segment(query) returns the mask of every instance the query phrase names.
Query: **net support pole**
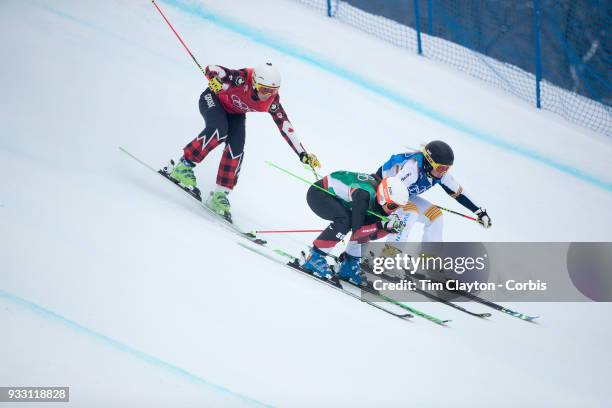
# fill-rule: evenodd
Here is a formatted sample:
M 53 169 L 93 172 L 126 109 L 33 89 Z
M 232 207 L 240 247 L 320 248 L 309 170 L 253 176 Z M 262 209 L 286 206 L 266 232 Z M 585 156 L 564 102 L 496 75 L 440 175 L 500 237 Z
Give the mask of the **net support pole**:
M 536 87 L 535 91 L 536 97 L 536 105 L 539 110 L 541 107 L 541 92 L 540 85 L 542 76 L 541 57 L 540 52 L 539 31 L 539 0 L 533 0 L 534 18 L 534 56 L 535 60 L 536 82 Z
M 422 43 L 421 38 L 420 19 L 420 15 L 419 0 L 414 0 L 415 23 L 415 27 L 417 34 L 417 44 L 418 54 L 422 56 Z

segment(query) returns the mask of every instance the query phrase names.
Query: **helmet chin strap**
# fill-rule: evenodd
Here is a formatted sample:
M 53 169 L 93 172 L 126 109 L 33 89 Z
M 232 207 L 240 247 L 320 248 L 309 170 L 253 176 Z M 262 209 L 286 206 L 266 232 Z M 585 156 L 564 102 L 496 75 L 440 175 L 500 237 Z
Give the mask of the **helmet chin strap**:
M 252 95 L 256 100 L 260 100 L 260 98 L 255 86 L 256 84 L 255 79 L 256 78 L 252 77 L 251 84 L 251 89 Z
M 427 173 L 430 178 L 431 176 L 431 178 L 439 180 L 440 179 L 444 176 L 442 175 L 441 177 L 437 177 L 437 176 L 433 174 L 433 169 L 430 169 Z

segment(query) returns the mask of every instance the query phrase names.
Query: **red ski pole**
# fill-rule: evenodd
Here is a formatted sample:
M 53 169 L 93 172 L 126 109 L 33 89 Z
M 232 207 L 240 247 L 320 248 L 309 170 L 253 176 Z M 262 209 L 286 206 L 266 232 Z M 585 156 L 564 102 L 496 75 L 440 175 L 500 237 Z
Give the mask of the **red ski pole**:
M 310 233 L 308 232 L 314 233 L 321 232 L 324 230 L 318 229 L 304 229 L 302 230 L 257 230 L 253 232 L 257 233 L 261 233 L 259 234 L 266 233 Z
M 463 217 L 477 222 L 479 222 L 481 221 L 477 218 L 466 215 L 459 212 L 458 212 L 436 205 L 440 210 L 446 211 Z
M 179 35 L 167 18 L 155 1 L 156 0 L 151 0 L 153 5 L 154 5 L 157 10 L 161 15 L 170 28 L 174 33 L 187 52 L 198 67 L 205 76 L 205 72 L 201 65 L 198 62 L 192 53 L 184 42 Z

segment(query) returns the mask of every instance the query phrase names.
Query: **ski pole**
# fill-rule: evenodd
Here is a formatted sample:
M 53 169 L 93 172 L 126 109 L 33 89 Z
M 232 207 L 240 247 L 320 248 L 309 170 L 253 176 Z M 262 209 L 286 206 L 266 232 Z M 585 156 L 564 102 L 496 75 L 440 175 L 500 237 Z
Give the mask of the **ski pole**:
M 321 179 L 321 178 L 317 172 L 316 172 L 315 168 L 309 165 L 305 164 L 304 163 L 304 168 L 307 170 L 313 171 L 312 172 L 315 177 L 315 178 L 317 181 Z
M 477 218 L 466 215 L 459 212 L 455 211 L 436 205 L 439 209 L 453 214 L 458 215 L 465 218 L 475 221 L 480 223 L 480 220 Z
M 321 178 L 314 167 L 310 166 L 309 166 L 313 173 L 315 177 L 315 178 L 317 181 L 321 179 Z
M 259 234 L 268 233 L 312 233 L 321 232 L 324 230 L 318 229 L 304 229 L 302 230 L 257 230 L 253 232 L 257 233 L 261 233 Z
M 157 10 L 161 15 L 170 28 L 174 33 L 187 52 L 200 70 L 205 76 L 205 72 L 201 65 L 198 62 L 192 53 L 174 28 L 160 8 L 155 1 L 156 0 L 151 0 L 153 5 L 154 5 Z
M 266 164 L 279 170 L 300 180 L 320 190 L 325 192 L 333 197 L 337 197 L 337 195 L 303 178 L 269 161 L 266 161 Z M 368 209 L 367 213 L 377 217 L 384 221 L 388 221 L 388 218 L 372 211 Z

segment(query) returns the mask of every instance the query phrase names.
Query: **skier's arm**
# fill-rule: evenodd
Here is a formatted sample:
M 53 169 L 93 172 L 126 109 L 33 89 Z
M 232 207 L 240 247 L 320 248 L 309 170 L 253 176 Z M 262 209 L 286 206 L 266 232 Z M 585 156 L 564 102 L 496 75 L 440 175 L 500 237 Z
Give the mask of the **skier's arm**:
M 474 213 L 478 211 L 481 208 L 476 204 L 468 197 L 463 189 L 455 179 L 451 175 L 447 173 L 441 178 L 440 184 L 447 194 L 454 198 L 462 205 L 469 210 Z
M 358 230 L 364 226 L 364 224 L 370 204 L 370 196 L 368 192 L 362 189 L 354 189 L 351 194 L 352 204 L 352 219 L 351 221 L 352 231 L 354 235 Z
M 486 210 L 476 204 L 468 197 L 459 184 L 451 175 L 447 173 L 441 178 L 440 184 L 447 193 L 465 207 L 477 215 L 479 223 L 485 228 L 490 228 L 492 225 L 491 219 Z
M 382 230 L 379 223 L 375 223 L 364 225 L 370 204 L 370 196 L 367 191 L 360 189 L 356 189 L 351 193 L 352 203 L 352 230 L 351 241 L 356 241 L 360 243 L 364 243 L 374 239 L 379 239 L 387 235 L 387 231 Z
M 226 90 L 232 86 L 239 86 L 243 84 L 247 77 L 248 73 L 246 69 L 236 70 L 229 69 L 225 67 L 216 65 L 209 65 L 205 67 L 205 75 L 208 80 L 209 78 L 209 87 L 213 92 L 217 93 L 222 90 Z
M 405 154 L 395 154 L 390 157 L 390 159 L 385 162 L 380 168 L 381 172 L 381 176 L 384 177 L 394 176 L 398 173 L 401 168 L 402 164 L 406 161 Z
M 397 174 L 397 178 L 398 176 L 406 186 L 410 186 L 416 182 L 417 182 L 419 175 L 419 169 L 418 162 L 414 159 L 409 159 L 402 164 Z
M 381 168 L 381 177 L 387 177 L 396 176 L 401 178 L 405 185 L 409 186 L 417 181 L 419 173 L 418 164 L 415 159 L 410 159 L 406 160 L 406 154 L 397 154 L 392 156 L 387 162 L 385 162 Z
M 280 103 L 278 95 L 277 94 L 268 111 L 272 117 L 280 132 L 284 139 L 301 159 L 303 155 L 307 154 L 299 138 L 295 132 L 293 126 L 289 120 L 284 109 Z

